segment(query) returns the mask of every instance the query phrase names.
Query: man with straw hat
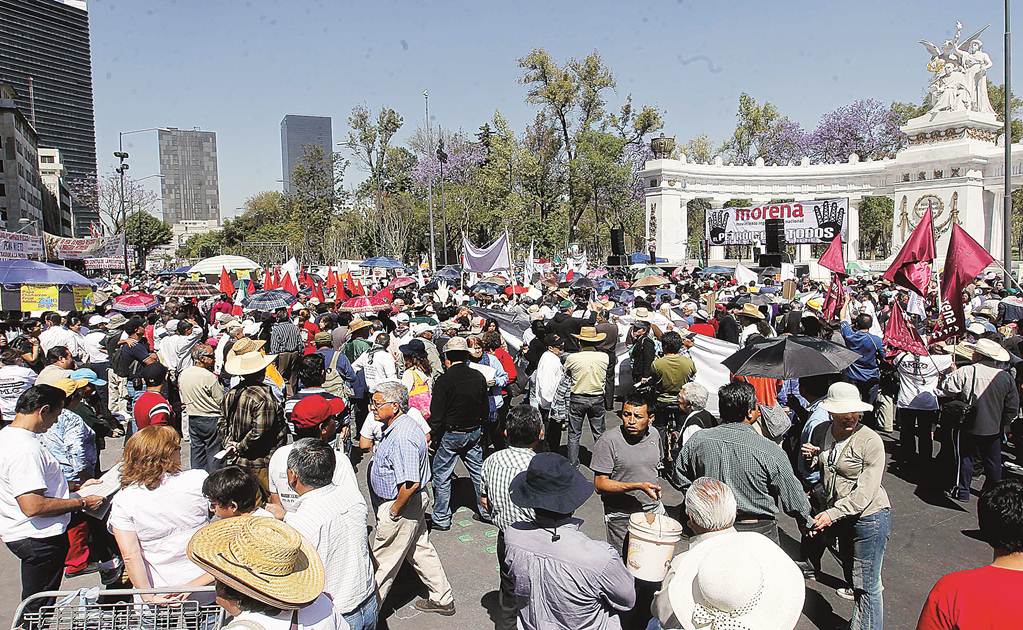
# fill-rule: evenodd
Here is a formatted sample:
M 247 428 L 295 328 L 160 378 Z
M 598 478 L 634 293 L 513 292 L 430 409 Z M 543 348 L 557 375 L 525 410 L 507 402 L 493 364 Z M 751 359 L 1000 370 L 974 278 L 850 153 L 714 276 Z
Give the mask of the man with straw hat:
M 943 394 L 961 399 L 973 406 L 973 421 L 952 429 L 950 437 L 953 445 L 954 485 L 945 495 L 952 500 L 963 502 L 969 499 L 975 460 L 981 460 L 985 477 L 984 490 L 991 488 L 1002 478 L 1001 437 L 1006 426 L 1015 419 L 1019 409 L 1019 394 L 1014 380 L 1008 369 L 1011 356 L 1003 347 L 993 340 L 983 338 L 967 346 L 974 353 L 974 363 L 957 369 L 948 376 L 941 388 Z
M 243 353 L 232 352 L 227 359 L 225 365 L 227 371 L 241 379 L 240 383 L 225 394 L 221 408 L 222 415 L 221 438 L 235 463 L 250 470 L 259 480 L 264 489 L 268 490 L 268 464 L 272 452 L 286 442 L 285 427 L 281 406 L 270 387 L 264 383 L 267 368 L 275 361 L 276 355 L 263 355 L 257 348 Z M 235 343 L 235 351 L 239 350 L 239 343 Z
M 568 460 L 578 468 L 580 444 L 584 418 L 588 419 L 595 442 L 604 431 L 604 385 L 609 362 L 608 354 L 597 349 L 597 345 L 605 339 L 606 335 L 597 331 L 594 326 L 583 326 L 577 334 L 572 334 L 581 347 L 580 351 L 569 355 L 565 362 L 565 371 L 572 381 L 569 415 Z
M 539 453 L 532 458 L 526 470 L 513 478 L 510 485 L 510 499 L 517 507 L 534 510 L 533 521 L 515 523 L 504 531 L 508 570 L 522 606 L 518 615 L 519 629 L 540 630 L 550 628 L 598 628 L 618 630 L 622 627 L 618 614 L 633 609 L 636 600 L 635 580 L 626 568 L 618 552 L 609 544 L 591 539 L 581 531 L 582 520 L 573 517 L 573 513 L 587 501 L 593 491 L 593 485 L 563 456 L 552 453 Z
M 308 630 L 339 630 L 349 628 L 341 613 L 324 592 L 324 566 L 315 549 L 297 530 L 285 523 L 266 517 L 245 516 L 215 521 L 195 532 L 187 545 L 188 558 L 216 579 L 216 601 L 234 620 L 225 627 L 240 630 L 286 630 L 290 628 Z

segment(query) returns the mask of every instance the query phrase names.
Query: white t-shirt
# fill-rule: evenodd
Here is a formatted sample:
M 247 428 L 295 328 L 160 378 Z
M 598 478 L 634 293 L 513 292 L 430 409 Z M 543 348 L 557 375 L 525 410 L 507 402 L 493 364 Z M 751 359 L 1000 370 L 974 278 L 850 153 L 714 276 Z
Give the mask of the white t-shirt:
M 279 494 L 282 506 L 289 512 L 297 511 L 302 499 L 289 486 L 287 480 L 287 461 L 289 453 L 295 447 L 293 443 L 278 448 L 272 455 L 268 464 L 269 489 L 271 493 Z M 365 507 L 365 500 L 358 487 L 357 479 L 351 463 L 347 456 L 341 451 L 335 450 L 336 464 L 332 483 L 342 489 L 342 495 L 346 501 L 361 503 Z
M 5 365 L 0 368 L 0 411 L 5 422 L 13 421 L 17 402 L 21 394 L 27 389 L 34 385 L 37 376 L 35 372 L 26 366 L 18 365 Z
M 135 532 L 139 540 L 147 571 L 153 588 L 181 585 L 201 576 L 205 572 L 187 558 L 186 547 L 193 533 L 209 522 L 209 503 L 202 492 L 202 485 L 208 475 L 206 471 L 198 469 L 165 476 L 161 484 L 154 491 L 138 485 L 122 489 L 113 496 L 108 528 Z
M 368 391 L 373 392 L 380 383 L 397 379 L 396 362 L 388 351 L 374 346 L 374 347 L 360 355 L 352 365 L 354 369 L 363 371 Z
M 371 440 L 375 446 L 382 440 L 382 435 L 384 428 L 383 423 L 376 419 L 371 411 L 364 422 L 360 433 L 360 437 L 364 437 Z M 411 407 L 405 414 L 414 420 L 417 425 L 421 428 L 426 436 L 429 436 L 431 432 L 429 424 L 424 418 L 419 410 Z
M 0 538 L 5 542 L 12 542 L 29 538 L 45 538 L 64 534 L 70 519 L 70 514 L 29 517 L 24 514 L 16 500 L 18 496 L 43 489 L 45 497 L 67 499 L 70 495 L 68 485 L 57 461 L 43 446 L 37 434 L 22 428 L 8 426 L 0 430 Z
M 298 626 L 303 630 L 349 630 L 350 626 L 346 622 L 341 611 L 335 608 L 331 600 L 326 595 L 322 594 L 315 601 L 298 610 Z M 290 630 L 293 611 L 287 610 L 278 615 L 272 617 L 264 614 L 245 611 L 235 617 L 235 621 L 248 621 L 256 624 L 265 630 Z
M 904 352 L 896 357 L 894 363 L 900 378 L 900 386 L 896 407 L 919 410 L 938 410 L 938 403 L 936 395 L 939 382 L 939 373 L 949 371 L 953 365 L 953 359 L 951 355 L 938 354 L 927 356 L 919 356 Z

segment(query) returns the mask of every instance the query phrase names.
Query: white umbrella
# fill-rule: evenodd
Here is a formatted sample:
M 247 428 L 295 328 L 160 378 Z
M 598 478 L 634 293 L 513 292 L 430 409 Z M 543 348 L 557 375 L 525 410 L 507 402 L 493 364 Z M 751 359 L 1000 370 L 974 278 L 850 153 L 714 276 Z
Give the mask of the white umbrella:
M 222 268 L 230 272 L 239 269 L 259 269 L 260 265 L 252 260 L 242 256 L 230 255 L 221 255 L 205 259 L 192 266 L 189 270 L 190 273 L 198 273 L 204 275 L 220 274 Z

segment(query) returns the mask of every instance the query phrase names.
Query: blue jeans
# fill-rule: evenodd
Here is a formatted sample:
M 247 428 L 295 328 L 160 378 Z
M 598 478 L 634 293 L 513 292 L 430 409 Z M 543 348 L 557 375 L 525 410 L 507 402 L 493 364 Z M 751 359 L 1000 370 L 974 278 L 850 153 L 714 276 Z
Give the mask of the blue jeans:
M 839 523 L 838 538 L 840 554 L 846 579 L 854 588 L 855 606 L 850 624 L 850 630 L 881 630 L 883 626 L 883 607 L 881 571 L 885 549 L 891 533 L 891 511 L 889 507 L 868 516 L 845 519 Z
M 443 434 L 433 460 L 433 484 L 435 496 L 435 502 L 432 514 L 433 524 L 442 528 L 450 526 L 452 516 L 450 507 L 451 481 L 456 459 L 460 457 L 468 470 L 476 492 L 477 508 L 482 516 L 486 513 L 479 501 L 481 494 L 483 454 L 480 442 L 481 436 L 481 427 L 468 432 L 448 431 Z
M 605 426 L 603 394 L 591 395 L 572 394 L 570 399 L 569 416 L 569 430 L 567 454 L 570 463 L 577 468 L 579 464 L 579 454 L 584 418 L 588 419 L 595 443 L 604 431 Z
M 214 458 L 215 454 L 223 448 L 218 427 L 219 418 L 215 416 L 189 416 L 190 456 L 190 469 L 204 469 L 209 473 L 213 473 L 220 465 L 220 461 Z
M 354 609 L 347 613 L 343 613 L 344 618 L 351 630 L 373 630 L 376 626 L 378 618 L 378 605 L 376 592 L 374 592 L 363 602 Z

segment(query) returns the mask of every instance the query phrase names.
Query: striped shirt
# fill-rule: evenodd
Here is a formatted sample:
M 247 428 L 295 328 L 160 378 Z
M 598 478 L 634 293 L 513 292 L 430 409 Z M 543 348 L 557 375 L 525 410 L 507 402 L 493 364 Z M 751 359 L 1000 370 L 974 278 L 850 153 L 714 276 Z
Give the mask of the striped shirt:
M 302 350 L 303 344 L 300 330 L 292 321 L 283 321 L 273 325 L 271 331 L 269 347 L 270 354 L 277 354 L 283 352 L 297 352 Z
M 338 610 L 347 613 L 352 611 L 375 591 L 374 570 L 370 554 L 367 535 L 368 515 L 365 503 L 353 500 L 342 487 L 332 484 L 304 493 L 296 511 L 286 513 L 284 520 L 302 534 L 315 548 L 323 563 L 325 575 L 324 591 L 329 593 Z
M 510 496 L 510 484 L 516 475 L 525 471 L 535 454 L 531 448 L 509 447 L 489 456 L 483 463 L 481 492 L 487 497 L 494 523 L 502 530 L 510 527 L 513 523 L 523 521 L 530 522 L 534 520 L 534 510 L 519 507 L 512 502 Z
M 786 513 L 809 526 L 812 522 L 810 505 L 802 486 L 795 476 L 788 458 L 779 446 L 770 440 L 756 433 L 752 426 L 741 422 L 731 422 L 696 432 L 677 455 L 674 462 L 676 487 L 684 493 L 696 478 L 706 476 L 720 480 L 729 486 L 737 500 L 737 519 L 775 519 L 779 502 Z
M 374 508 L 378 507 L 380 502 L 394 500 L 397 496 L 397 486 L 406 482 L 419 483 L 421 491 L 431 479 L 431 472 L 425 434 L 416 422 L 406 414 L 396 419 L 384 430 L 368 472 L 369 483 L 374 499 Z

